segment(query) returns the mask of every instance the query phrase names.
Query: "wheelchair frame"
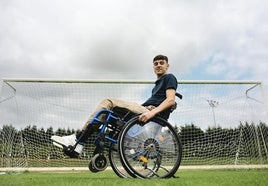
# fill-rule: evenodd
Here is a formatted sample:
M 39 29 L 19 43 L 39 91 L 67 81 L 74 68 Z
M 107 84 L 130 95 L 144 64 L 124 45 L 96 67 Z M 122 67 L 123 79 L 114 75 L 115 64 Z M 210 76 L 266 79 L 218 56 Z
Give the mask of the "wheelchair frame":
M 113 170 L 119 177 L 124 178 L 128 177 L 149 178 L 155 177 L 166 178 L 174 177 L 174 175 L 180 166 L 182 149 L 181 142 L 176 131 L 174 129 L 171 124 L 159 116 L 156 116 L 145 124 L 138 121 L 139 115 L 128 111 L 121 115 L 116 112 L 116 108 L 112 110 L 104 109 L 98 112 L 89 124 L 90 125 L 97 124 L 100 126 L 94 144 L 96 146 L 93 154 L 93 158 L 89 161 L 88 167 L 91 172 L 96 173 L 105 170 L 107 167 L 109 161 Z M 140 132 L 143 135 L 131 136 L 128 134 L 136 128 L 141 128 Z M 146 127 L 149 126 L 153 128 L 159 128 L 159 131 L 155 131 L 155 136 L 151 136 L 151 130 L 145 133 Z M 142 141 L 143 145 L 143 150 L 137 152 L 136 141 Z M 79 142 L 79 138 L 75 145 L 64 150 L 70 153 Z M 169 144 L 161 144 L 161 140 L 169 140 Z M 182 95 L 175 93 L 178 98 L 182 99 Z M 177 108 L 177 102 L 171 111 L 171 112 Z M 105 153 L 105 149 L 108 149 L 108 159 Z M 172 146 L 167 150 L 163 150 L 168 145 Z M 146 140 L 140 139 L 144 136 L 148 137 Z M 158 132 L 159 134 L 158 139 L 157 139 Z M 165 165 L 162 165 L 163 161 Z

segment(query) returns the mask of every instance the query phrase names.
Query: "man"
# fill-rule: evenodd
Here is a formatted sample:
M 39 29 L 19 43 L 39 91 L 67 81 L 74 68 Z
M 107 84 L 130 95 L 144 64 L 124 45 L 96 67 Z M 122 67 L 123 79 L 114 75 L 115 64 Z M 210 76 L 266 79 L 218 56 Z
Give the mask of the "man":
M 177 87 L 177 80 L 175 76 L 167 73 L 169 66 L 168 57 L 161 55 L 157 55 L 153 60 L 153 68 L 155 73 L 157 77 L 154 88 L 152 90 L 152 94 L 150 98 L 141 105 L 132 102 L 128 102 L 116 99 L 106 99 L 102 101 L 96 109 L 90 116 L 80 133 L 62 137 L 58 136 L 52 136 L 53 143 L 61 148 L 75 145 L 79 138 L 79 142 L 74 150 L 77 156 L 82 152 L 83 145 L 86 140 L 93 132 L 97 130 L 99 126 L 90 123 L 96 114 L 102 109 L 111 109 L 115 107 L 119 107 L 127 109 L 137 114 L 140 114 L 139 121 L 146 123 L 148 121 L 158 114 L 165 119 L 169 119 L 170 109 L 175 103 L 175 95 Z

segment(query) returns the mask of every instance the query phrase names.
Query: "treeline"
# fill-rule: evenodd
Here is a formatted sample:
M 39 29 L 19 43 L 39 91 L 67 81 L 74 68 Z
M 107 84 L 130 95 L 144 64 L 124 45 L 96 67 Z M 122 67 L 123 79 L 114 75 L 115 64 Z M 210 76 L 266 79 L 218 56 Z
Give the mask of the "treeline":
M 237 127 L 228 129 L 219 127 L 217 128 L 210 128 L 203 130 L 194 124 L 188 124 L 175 128 L 180 137 L 183 148 L 183 158 L 196 157 L 207 157 L 205 158 L 214 157 L 234 157 L 238 155 L 241 157 L 263 157 L 267 159 L 268 155 L 267 149 L 268 147 L 268 128 L 266 124 L 262 122 L 258 123 L 242 123 Z M 60 150 L 56 147 L 52 145 L 50 138 L 53 135 L 57 135 L 64 136 L 79 132 L 78 130 L 61 128 L 54 130 L 52 126 L 46 129 L 30 125 L 20 130 L 17 129 L 11 125 L 4 125 L 0 130 L 0 152 L 1 158 L 32 158 L 52 159 L 62 158 Z M 94 136 L 86 142 L 84 152 L 80 158 L 88 158 L 91 156 L 94 149 L 94 145 L 92 145 L 94 138 Z
M 209 128 L 204 131 L 199 128 L 193 124 L 183 126 L 177 129 L 183 146 L 183 157 L 204 157 L 208 158 L 217 157 L 231 157 L 248 158 L 246 157 L 255 158 L 265 158 L 267 163 L 268 158 L 268 154 L 267 150 L 268 144 L 268 128 L 265 123 L 261 122 L 257 125 L 253 123 L 250 124 L 246 122 L 245 124 L 240 123 L 239 127 L 226 129 L 220 127 L 216 128 Z

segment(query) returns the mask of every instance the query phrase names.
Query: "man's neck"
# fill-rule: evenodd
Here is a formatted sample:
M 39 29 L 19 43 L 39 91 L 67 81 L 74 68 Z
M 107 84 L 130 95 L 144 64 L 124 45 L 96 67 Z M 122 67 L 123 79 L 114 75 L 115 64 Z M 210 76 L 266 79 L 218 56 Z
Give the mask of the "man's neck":
M 158 80 L 165 75 L 167 74 L 165 73 L 166 74 L 157 75 L 157 80 Z

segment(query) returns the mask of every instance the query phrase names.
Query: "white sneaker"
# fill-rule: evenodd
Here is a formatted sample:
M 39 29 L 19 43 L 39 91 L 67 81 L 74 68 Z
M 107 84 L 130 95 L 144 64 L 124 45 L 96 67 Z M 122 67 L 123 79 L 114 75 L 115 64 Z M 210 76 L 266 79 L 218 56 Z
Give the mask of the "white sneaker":
M 63 149 L 64 147 L 73 146 L 75 145 L 77 141 L 76 136 L 75 134 L 71 134 L 73 135 L 63 136 L 64 137 L 53 135 L 55 136 L 51 136 L 51 140 L 52 140 L 54 145 L 58 147 Z M 79 154 L 81 153 L 83 149 L 83 145 L 78 143 L 75 148 L 74 151 Z

